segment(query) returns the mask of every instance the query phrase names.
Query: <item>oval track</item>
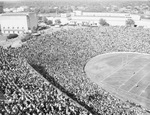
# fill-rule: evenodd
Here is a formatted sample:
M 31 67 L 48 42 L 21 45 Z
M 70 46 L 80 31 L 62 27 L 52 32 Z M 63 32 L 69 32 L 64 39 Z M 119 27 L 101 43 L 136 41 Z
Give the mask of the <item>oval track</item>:
M 113 53 L 103 54 L 95 57 L 90 60 L 86 65 L 85 67 L 85 71 L 87 75 L 92 81 L 96 83 L 101 87 L 115 95 L 120 98 L 126 101 L 126 100 L 130 100 L 147 108 L 150 109 L 150 55 L 146 54 L 127 52 L 121 52 L 117 53 Z

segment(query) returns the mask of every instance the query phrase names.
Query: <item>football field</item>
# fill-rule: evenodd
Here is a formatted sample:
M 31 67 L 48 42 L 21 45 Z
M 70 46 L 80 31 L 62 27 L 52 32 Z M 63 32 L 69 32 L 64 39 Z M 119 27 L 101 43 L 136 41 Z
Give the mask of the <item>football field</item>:
M 150 55 L 146 54 L 126 52 L 121 52 L 119 53 L 112 53 L 104 54 L 97 56 L 93 58 L 87 63 L 85 67 L 85 71 L 87 75 L 92 81 L 96 83 L 101 87 L 102 87 L 109 92 L 113 94 L 119 98 L 125 100 L 130 100 L 147 108 L 150 109 Z

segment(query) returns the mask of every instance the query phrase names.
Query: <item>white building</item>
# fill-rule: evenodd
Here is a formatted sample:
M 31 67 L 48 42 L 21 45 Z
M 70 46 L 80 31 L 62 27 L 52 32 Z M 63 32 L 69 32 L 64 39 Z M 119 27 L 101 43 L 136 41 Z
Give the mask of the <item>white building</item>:
M 15 13 L 20 12 L 24 12 L 25 9 L 23 7 L 20 7 L 16 8 L 12 11 Z
M 11 9 L 7 8 L 6 9 L 5 7 L 4 12 L 11 12 Z
M 0 18 L 1 32 L 4 34 L 14 33 L 19 34 L 29 32 L 33 30 L 33 29 L 37 27 L 37 17 L 35 13 L 3 13 L 5 14 L 1 14 Z
M 70 23 L 76 23 L 78 25 L 82 25 L 79 23 L 89 23 L 90 25 L 97 26 L 99 25 L 99 20 L 101 19 L 105 19 L 110 25 L 115 26 L 125 26 L 125 23 L 127 19 L 133 19 L 135 21 L 140 21 L 141 19 L 139 18 L 142 18 L 138 15 L 131 14 L 127 13 L 109 13 L 93 12 L 83 12 L 75 11 L 71 14 L 71 18 Z
M 83 15 L 81 14 L 84 12 L 77 10 L 72 12 L 77 16 Z

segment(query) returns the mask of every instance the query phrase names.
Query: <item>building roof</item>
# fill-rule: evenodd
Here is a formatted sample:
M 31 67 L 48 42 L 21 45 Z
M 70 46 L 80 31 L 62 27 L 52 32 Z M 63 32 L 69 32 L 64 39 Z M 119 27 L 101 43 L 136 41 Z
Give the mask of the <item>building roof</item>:
M 95 18 L 93 17 L 102 18 L 100 17 L 105 18 L 125 18 L 125 16 L 94 16 L 86 15 L 83 15 L 79 16 L 73 16 L 71 17 L 75 17 L 79 18 L 84 17 L 82 18 L 86 17 L 84 18 L 90 17 Z
M 0 15 L 2 16 L 27 16 L 33 12 L 22 12 L 20 13 L 4 13 Z

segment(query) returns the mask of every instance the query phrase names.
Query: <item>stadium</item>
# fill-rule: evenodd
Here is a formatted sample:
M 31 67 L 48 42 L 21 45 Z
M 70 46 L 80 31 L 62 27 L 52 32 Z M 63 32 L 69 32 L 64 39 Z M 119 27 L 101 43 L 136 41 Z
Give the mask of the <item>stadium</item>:
M 40 36 L 35 36 L 21 47 L 17 48 L 8 47 L 7 49 L 0 48 L 0 88 L 5 98 L 0 102 L 1 114 L 10 114 L 17 115 L 21 114 L 48 115 L 150 115 L 150 97 L 149 99 L 150 93 L 149 87 L 150 81 L 149 73 L 150 49 L 150 29 L 129 27 L 109 26 L 100 26 L 98 27 L 90 27 L 71 29 L 68 30 L 62 29 L 51 34 L 44 34 Z

